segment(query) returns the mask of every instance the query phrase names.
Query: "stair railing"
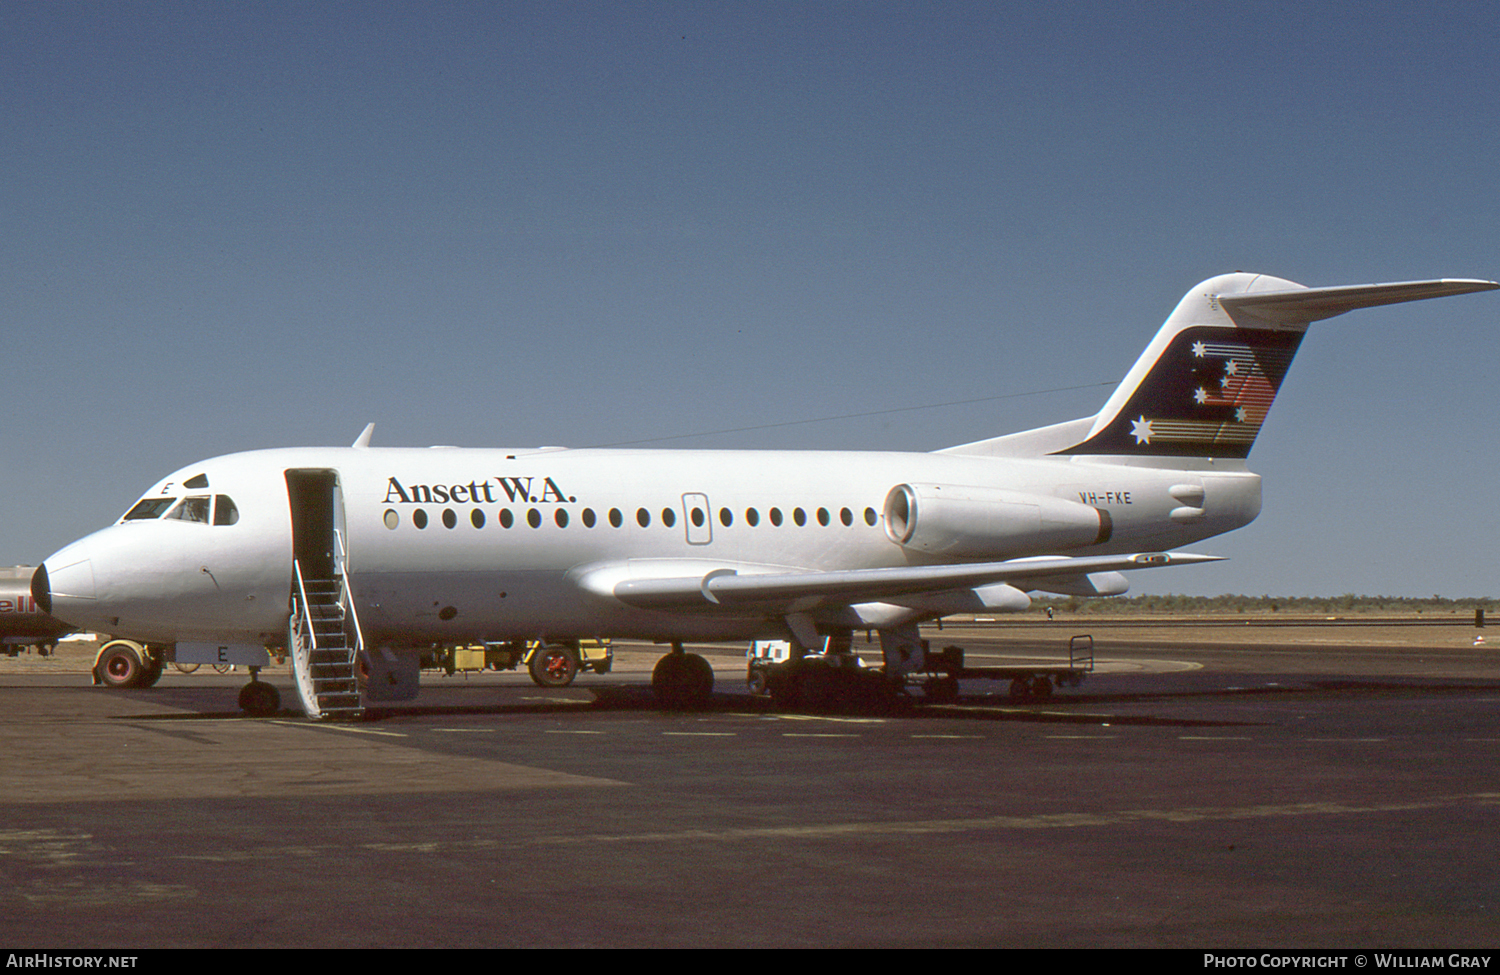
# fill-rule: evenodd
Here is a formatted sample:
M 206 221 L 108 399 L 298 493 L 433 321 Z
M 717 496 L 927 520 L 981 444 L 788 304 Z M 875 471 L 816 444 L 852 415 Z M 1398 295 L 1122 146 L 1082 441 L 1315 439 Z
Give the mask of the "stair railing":
M 353 628 L 353 650 L 357 652 L 363 650 L 364 644 L 362 633 L 353 595 L 350 587 L 346 564 L 347 556 L 342 533 L 335 528 L 336 551 L 335 564 L 341 583 L 341 603 Z
M 294 571 L 299 597 L 299 614 L 301 622 L 300 629 L 308 641 L 310 650 L 316 649 L 316 633 L 311 614 L 303 576 L 299 562 L 294 558 Z

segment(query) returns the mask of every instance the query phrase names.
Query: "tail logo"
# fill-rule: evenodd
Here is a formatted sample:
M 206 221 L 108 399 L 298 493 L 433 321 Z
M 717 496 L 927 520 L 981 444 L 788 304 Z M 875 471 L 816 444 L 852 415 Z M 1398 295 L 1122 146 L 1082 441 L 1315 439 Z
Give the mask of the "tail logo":
M 1139 454 L 1157 456 L 1202 456 L 1243 458 L 1247 456 L 1304 334 L 1300 329 L 1276 330 L 1194 325 L 1178 333 L 1115 417 L 1086 441 L 1059 453 L 1066 454 Z

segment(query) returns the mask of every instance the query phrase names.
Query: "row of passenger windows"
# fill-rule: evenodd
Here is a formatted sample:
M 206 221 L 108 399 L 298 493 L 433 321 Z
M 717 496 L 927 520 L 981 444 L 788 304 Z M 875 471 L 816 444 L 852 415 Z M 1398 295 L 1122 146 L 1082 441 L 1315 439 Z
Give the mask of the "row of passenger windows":
M 837 521 L 847 527 L 852 527 L 857 519 L 854 511 L 847 507 L 840 508 L 836 515 L 828 508 L 820 507 L 811 516 L 819 525 L 827 527 Z M 517 524 L 519 518 L 509 508 L 500 509 L 495 519 L 501 528 L 509 529 Z M 695 506 L 688 510 L 688 517 L 694 527 L 702 528 L 710 517 L 704 508 Z M 771 526 L 780 527 L 789 520 L 778 506 L 766 511 L 765 519 Z M 424 530 L 429 524 L 429 516 L 423 508 L 412 510 L 410 517 L 412 526 Z M 585 528 L 594 528 L 599 520 L 593 508 L 583 508 L 577 518 Z M 568 527 L 573 518 L 565 507 L 553 510 L 552 521 L 560 528 Z M 526 509 L 524 520 L 532 528 L 539 528 L 545 519 L 539 508 Z M 809 524 L 808 511 L 796 506 L 790 513 L 790 523 L 800 527 Z M 487 514 L 481 508 L 470 509 L 469 522 L 476 528 L 484 528 L 487 523 Z M 743 515 L 743 523 L 754 528 L 761 524 L 762 516 L 758 508 L 747 508 Z M 609 525 L 617 529 L 624 525 L 626 518 L 619 508 L 610 508 L 606 516 Z M 662 508 L 659 516 L 661 524 L 669 528 L 676 526 L 677 514 L 675 508 Z M 652 512 L 643 507 L 635 512 L 634 521 L 642 528 L 649 528 L 653 519 Z M 458 516 L 452 508 L 442 510 L 440 520 L 445 527 L 451 529 L 458 525 Z M 398 529 L 401 519 L 396 509 L 386 509 L 383 523 L 391 530 Z M 723 527 L 734 526 L 736 514 L 727 507 L 719 509 L 718 520 Z M 876 510 L 867 506 L 863 513 L 864 523 L 873 527 L 879 522 Z

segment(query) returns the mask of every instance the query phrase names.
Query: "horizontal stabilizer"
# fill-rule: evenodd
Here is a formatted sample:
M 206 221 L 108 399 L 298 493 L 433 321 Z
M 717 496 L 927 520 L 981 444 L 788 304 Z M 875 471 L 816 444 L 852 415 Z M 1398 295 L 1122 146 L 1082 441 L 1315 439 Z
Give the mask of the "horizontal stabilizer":
M 846 605 L 893 599 L 906 595 L 972 588 L 997 583 L 1024 583 L 1029 579 L 1220 561 L 1220 557 L 1183 553 L 1139 553 L 1066 559 L 1030 559 L 962 565 L 908 566 L 843 571 L 740 574 L 734 569 L 719 569 L 696 576 L 623 580 L 613 587 L 613 596 L 628 605 L 651 610 L 751 610 L 759 612 L 804 611 L 818 605 L 841 604 Z
M 1353 310 L 1383 305 L 1497 289 L 1500 283 L 1474 279 L 1440 279 L 1433 280 L 1273 291 L 1249 291 L 1236 294 L 1220 294 L 1217 299 L 1219 306 L 1232 315 L 1243 312 L 1265 321 L 1280 324 L 1303 323 L 1325 319 Z

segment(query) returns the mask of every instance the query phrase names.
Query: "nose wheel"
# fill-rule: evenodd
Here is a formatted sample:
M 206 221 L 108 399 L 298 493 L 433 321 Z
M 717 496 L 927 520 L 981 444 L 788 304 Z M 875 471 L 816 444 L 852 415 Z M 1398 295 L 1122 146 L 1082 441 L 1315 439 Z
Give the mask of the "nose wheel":
M 251 667 L 252 680 L 239 691 L 238 702 L 240 709 L 253 716 L 264 716 L 276 713 L 280 708 L 280 694 L 276 687 L 258 679 L 259 668 Z

